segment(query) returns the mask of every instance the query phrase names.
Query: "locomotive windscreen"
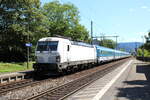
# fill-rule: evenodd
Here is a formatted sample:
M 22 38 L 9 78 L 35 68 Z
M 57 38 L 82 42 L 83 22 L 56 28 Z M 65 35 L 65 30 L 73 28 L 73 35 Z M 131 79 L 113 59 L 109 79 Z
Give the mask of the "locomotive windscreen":
M 37 50 L 38 51 L 57 51 L 58 41 L 40 41 L 39 43 L 38 41 Z

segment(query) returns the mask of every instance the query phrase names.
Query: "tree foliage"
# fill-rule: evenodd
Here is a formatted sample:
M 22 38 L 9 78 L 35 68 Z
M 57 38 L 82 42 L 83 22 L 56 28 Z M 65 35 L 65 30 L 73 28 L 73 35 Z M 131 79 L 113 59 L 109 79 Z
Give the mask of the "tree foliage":
M 139 48 L 137 51 L 137 56 L 143 57 L 142 56 L 146 57 L 150 57 L 150 52 L 148 50 Z
M 148 36 L 145 36 L 146 39 L 146 43 L 150 42 L 150 32 L 148 32 Z
M 147 43 L 145 43 L 139 48 L 138 48 L 137 52 L 137 56 L 139 56 L 150 57 L 150 32 L 148 32 L 148 36 L 145 36 L 146 42 Z
M 26 59 L 26 55 L 27 49 L 24 44 L 29 42 L 33 44 L 33 48 L 35 48 L 35 45 L 38 39 L 43 37 L 59 35 L 70 37 L 74 40 L 79 40 L 88 41 L 87 39 L 89 38 L 87 29 L 79 23 L 80 19 L 78 9 L 72 4 L 62 4 L 58 1 L 55 1 L 45 4 L 42 8 L 39 0 L 0 0 L 0 52 L 0 61 L 25 61 Z
M 100 45 L 105 47 L 112 48 L 112 49 L 116 48 L 116 42 L 112 41 L 114 40 L 108 39 L 104 39 L 100 41 Z
M 33 30 L 36 29 L 33 27 L 37 25 L 36 24 L 40 23 L 41 19 L 42 20 L 41 16 L 38 16 L 38 12 L 40 5 L 40 4 L 39 0 L 2 0 L 0 3 L 0 12 L 1 10 L 0 17 L 0 28 L 1 38 L 0 40 L 1 48 L 0 50 L 3 56 L 1 57 L 0 58 L 7 60 L 25 60 L 26 50 L 25 43 L 26 43 L 33 39 L 33 34 L 37 33 L 37 30 Z M 30 34 L 30 38 L 28 38 L 29 36 Z
M 140 47 L 145 49 L 148 50 L 149 53 L 150 51 L 150 32 L 148 32 L 148 36 L 146 38 L 145 36 L 146 42 L 143 46 Z
M 98 45 L 110 48 L 114 49 L 115 47 L 116 49 L 116 42 L 112 41 L 114 40 L 108 39 L 102 38 L 104 39 L 98 40 L 99 39 L 94 39 L 92 43 L 95 45 Z
M 70 37 L 74 40 L 84 40 L 84 42 L 87 38 L 88 40 L 88 32 L 85 28 L 85 27 L 80 24 L 79 23 L 80 19 L 78 9 L 72 4 L 62 4 L 58 1 L 55 1 L 48 3 L 44 5 L 42 11 L 45 16 L 47 16 L 47 17 L 49 21 L 49 36 L 61 35 L 63 36 Z

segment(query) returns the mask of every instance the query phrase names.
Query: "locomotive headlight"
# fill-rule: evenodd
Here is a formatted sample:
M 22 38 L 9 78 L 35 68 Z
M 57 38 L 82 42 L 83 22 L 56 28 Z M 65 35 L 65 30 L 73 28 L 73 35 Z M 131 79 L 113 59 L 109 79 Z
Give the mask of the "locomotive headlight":
M 60 62 L 60 56 L 56 56 L 56 62 Z

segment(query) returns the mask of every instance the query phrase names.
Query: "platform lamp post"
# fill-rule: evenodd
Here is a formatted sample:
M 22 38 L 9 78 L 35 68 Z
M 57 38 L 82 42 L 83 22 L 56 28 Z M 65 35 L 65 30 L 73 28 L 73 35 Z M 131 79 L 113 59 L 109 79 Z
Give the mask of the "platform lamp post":
M 29 69 L 29 57 L 30 51 L 29 50 L 31 46 L 32 48 L 32 45 L 29 41 L 29 23 L 27 23 L 28 28 L 27 32 L 28 31 L 27 39 L 27 43 L 25 45 L 27 48 L 27 69 Z
M 27 47 L 27 70 L 29 67 L 29 51 L 30 43 L 29 42 L 24 45 Z M 29 36 L 28 35 L 28 37 L 29 37 Z
M 32 44 L 28 42 L 28 43 L 25 44 L 27 48 L 27 70 L 29 67 L 29 52 L 30 54 L 29 50 L 31 46 L 32 48 Z

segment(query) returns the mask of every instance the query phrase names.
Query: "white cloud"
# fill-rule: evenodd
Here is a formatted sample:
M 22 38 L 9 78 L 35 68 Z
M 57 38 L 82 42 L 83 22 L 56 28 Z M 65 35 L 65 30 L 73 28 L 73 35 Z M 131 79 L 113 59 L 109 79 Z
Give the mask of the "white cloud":
M 142 9 L 147 9 L 149 7 L 145 6 L 141 6 Z

